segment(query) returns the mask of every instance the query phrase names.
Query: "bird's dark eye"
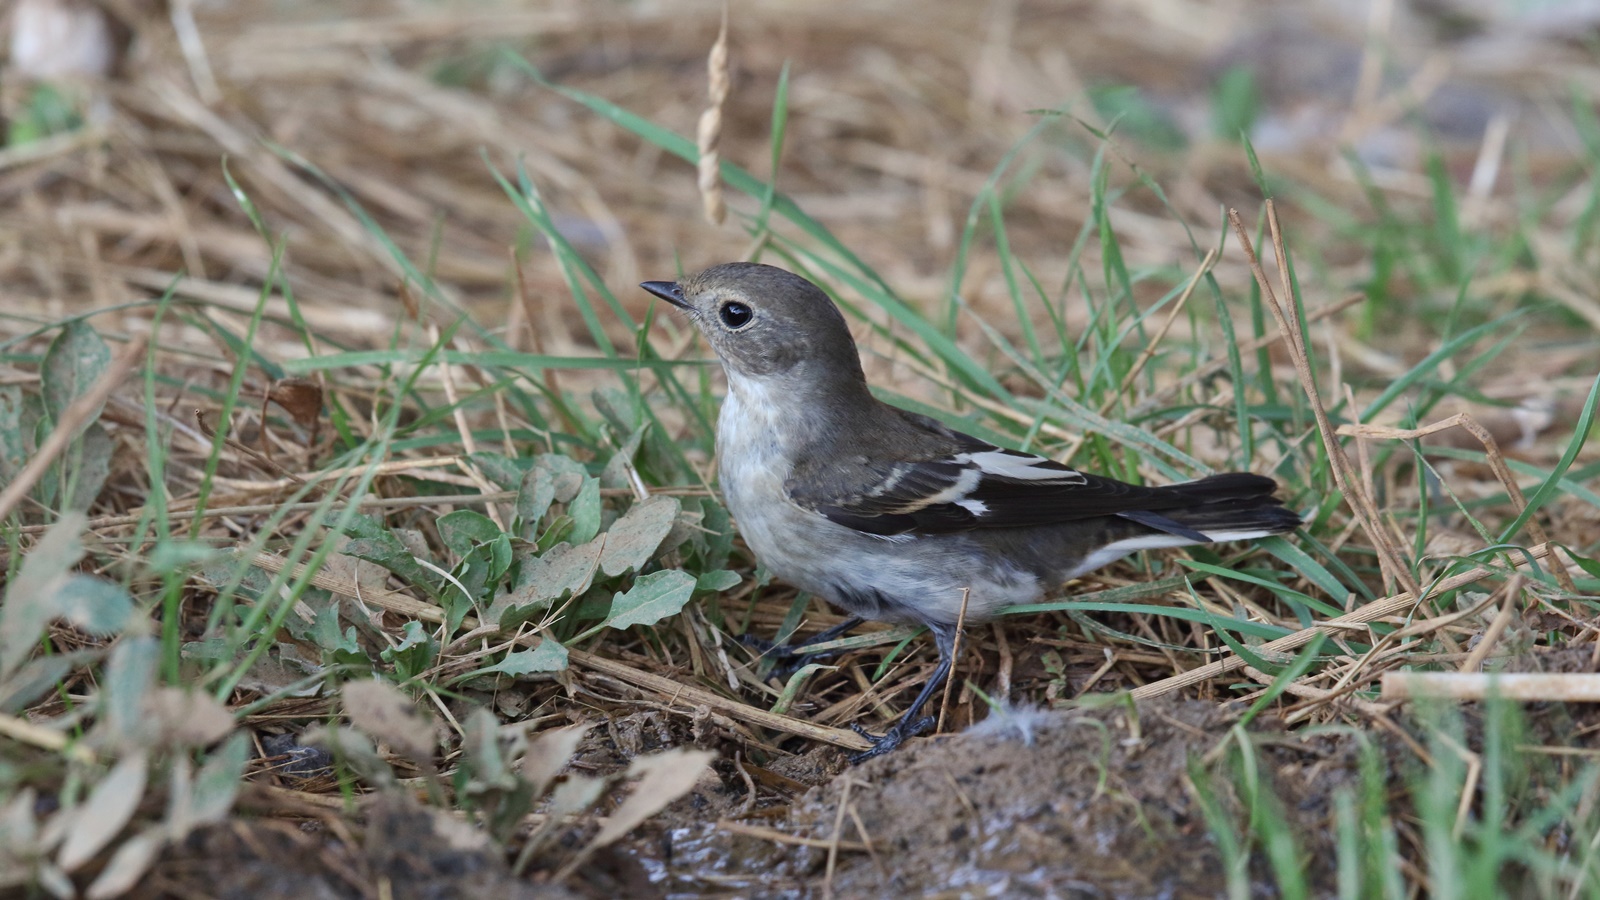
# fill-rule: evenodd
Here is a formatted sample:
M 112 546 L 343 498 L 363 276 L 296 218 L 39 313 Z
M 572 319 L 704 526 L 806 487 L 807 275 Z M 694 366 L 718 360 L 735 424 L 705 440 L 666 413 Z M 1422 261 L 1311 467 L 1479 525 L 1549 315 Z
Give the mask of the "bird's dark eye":
M 747 305 L 736 301 L 730 301 L 722 305 L 719 310 L 719 317 L 726 326 L 732 329 L 741 328 L 749 323 L 753 317 L 753 312 Z

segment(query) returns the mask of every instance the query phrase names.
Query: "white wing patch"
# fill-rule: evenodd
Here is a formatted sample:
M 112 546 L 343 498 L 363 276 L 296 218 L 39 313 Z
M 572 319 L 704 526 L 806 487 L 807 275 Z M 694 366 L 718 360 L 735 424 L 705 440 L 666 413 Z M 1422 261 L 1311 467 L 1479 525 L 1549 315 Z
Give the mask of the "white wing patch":
M 977 471 L 997 477 L 1021 481 L 1062 484 L 1081 484 L 1086 481 L 1080 473 L 1062 467 L 1043 457 L 998 449 L 958 454 L 951 459 L 956 463 L 975 466 Z
M 958 504 L 980 484 L 983 473 L 979 468 L 967 468 L 962 471 L 954 483 L 936 494 L 930 495 L 920 502 L 919 506 L 954 502 Z

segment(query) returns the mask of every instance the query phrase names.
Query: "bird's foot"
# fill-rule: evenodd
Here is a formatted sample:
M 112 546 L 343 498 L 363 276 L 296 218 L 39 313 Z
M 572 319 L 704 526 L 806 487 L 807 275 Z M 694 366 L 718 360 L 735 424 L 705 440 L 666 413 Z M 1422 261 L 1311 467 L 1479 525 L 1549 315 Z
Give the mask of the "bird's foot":
M 772 666 L 765 677 L 775 677 L 785 682 L 806 665 L 822 661 L 837 655 L 838 651 L 802 652 L 803 648 L 817 642 L 815 638 L 795 644 L 783 644 L 747 633 L 739 636 L 738 640 L 742 645 L 755 651 L 763 659 L 771 662 Z
M 756 650 L 763 659 L 770 660 L 773 664 L 765 677 L 777 677 L 786 681 L 806 665 L 829 658 L 840 651 L 834 650 L 819 652 L 801 652 L 802 648 L 807 648 L 839 638 L 864 621 L 859 617 L 851 617 L 809 638 L 790 644 L 781 644 L 748 634 L 741 635 L 739 639 L 744 645 Z
M 882 736 L 874 735 L 858 724 L 851 723 L 851 729 L 874 744 L 870 749 L 850 756 L 849 761 L 854 765 L 888 753 L 898 748 L 905 740 L 918 735 L 932 728 L 935 723 L 934 717 L 928 716 L 912 721 L 903 717 Z

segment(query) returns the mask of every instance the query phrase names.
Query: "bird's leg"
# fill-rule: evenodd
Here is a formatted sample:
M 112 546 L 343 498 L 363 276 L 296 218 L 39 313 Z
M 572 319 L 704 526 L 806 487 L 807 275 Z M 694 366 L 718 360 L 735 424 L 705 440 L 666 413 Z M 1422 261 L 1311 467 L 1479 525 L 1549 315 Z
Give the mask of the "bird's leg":
M 940 655 L 939 664 L 913 702 L 889 730 L 881 736 L 871 734 L 858 724 L 851 723 L 851 729 L 873 743 L 873 747 L 850 757 L 850 763 L 857 764 L 892 751 L 900 746 L 906 739 L 918 735 L 935 725 L 935 716 L 918 717 L 921 710 L 946 681 L 953 667 L 956 630 L 954 626 L 931 624 L 927 627 L 933 632 Z
M 758 651 L 763 657 L 773 660 L 775 664 L 771 674 L 785 680 L 805 664 L 832 656 L 832 652 L 808 653 L 799 652 L 804 648 L 836 639 L 862 623 L 865 619 L 852 617 L 803 641 L 781 644 L 748 634 L 739 637 L 741 643 Z

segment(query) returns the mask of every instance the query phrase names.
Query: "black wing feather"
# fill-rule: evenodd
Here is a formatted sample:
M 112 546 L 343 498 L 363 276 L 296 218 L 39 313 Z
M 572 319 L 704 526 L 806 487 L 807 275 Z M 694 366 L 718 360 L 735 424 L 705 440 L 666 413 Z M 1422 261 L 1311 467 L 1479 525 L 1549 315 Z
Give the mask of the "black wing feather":
M 1231 473 L 1165 487 L 1145 487 L 1084 473 L 1036 455 L 1000 448 L 971 436 L 950 430 L 932 419 L 906 413 L 908 421 L 946 440 L 937 444 L 943 455 L 919 460 L 828 459 L 789 481 L 788 490 L 793 501 L 857 531 L 883 536 L 1048 525 L 1114 515 L 1197 542 L 1208 540 L 1198 529 L 1159 513 L 1270 497 L 1277 485 L 1272 479 L 1246 473 Z

